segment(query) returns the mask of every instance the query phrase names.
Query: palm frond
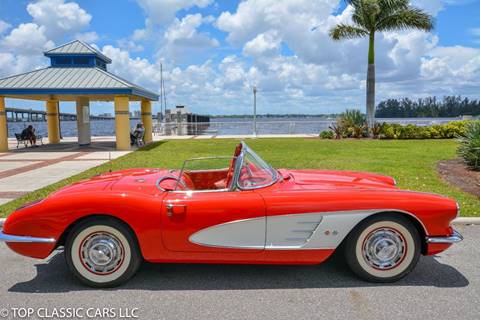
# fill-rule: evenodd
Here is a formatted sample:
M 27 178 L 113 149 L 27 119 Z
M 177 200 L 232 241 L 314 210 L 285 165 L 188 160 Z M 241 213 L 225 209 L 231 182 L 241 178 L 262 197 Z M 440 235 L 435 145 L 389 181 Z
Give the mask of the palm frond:
M 364 28 L 368 30 L 373 30 L 375 26 L 376 17 L 380 11 L 380 8 L 377 0 L 350 0 L 349 3 L 354 9 L 354 11 L 352 15 L 352 19 L 355 24 Z
M 381 11 L 377 18 L 377 22 L 383 20 L 384 18 L 394 14 L 400 11 L 406 10 L 409 9 L 409 0 L 378 0 L 379 5 L 381 9 Z
M 427 31 L 431 31 L 434 27 L 434 21 L 433 17 L 419 9 L 411 7 L 405 10 L 401 10 L 391 15 L 384 18 L 377 23 L 376 28 L 377 31 L 391 31 L 395 30 L 416 29 Z
M 355 26 L 343 24 L 340 24 L 335 27 L 331 29 L 329 33 L 331 38 L 334 40 L 350 39 L 364 37 L 369 35 L 369 32 L 366 30 Z

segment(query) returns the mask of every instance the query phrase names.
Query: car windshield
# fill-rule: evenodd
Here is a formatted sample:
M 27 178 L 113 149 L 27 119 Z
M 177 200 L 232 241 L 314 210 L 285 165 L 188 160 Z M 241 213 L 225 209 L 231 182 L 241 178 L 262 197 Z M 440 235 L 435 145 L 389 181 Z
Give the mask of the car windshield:
M 236 189 L 246 190 L 259 188 L 271 185 L 277 181 L 279 174 L 243 142 L 235 149 L 234 157 L 209 157 L 189 159 L 185 161 L 181 170 L 171 170 L 170 175 L 160 179 L 158 183 L 158 187 L 164 190 L 170 190 L 183 192 L 188 191 L 232 191 Z
M 241 164 L 238 164 L 236 172 L 237 180 L 237 184 L 240 189 L 254 189 L 271 185 L 271 184 L 275 183 L 278 177 L 277 172 L 244 143 L 242 143 L 242 153 L 240 157 Z

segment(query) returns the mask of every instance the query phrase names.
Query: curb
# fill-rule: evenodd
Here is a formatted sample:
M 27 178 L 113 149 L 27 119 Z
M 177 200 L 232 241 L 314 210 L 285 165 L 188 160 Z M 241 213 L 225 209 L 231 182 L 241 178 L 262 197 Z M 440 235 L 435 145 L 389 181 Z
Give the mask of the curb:
M 453 220 L 453 224 L 460 225 L 480 225 L 480 217 L 460 217 Z
M 480 217 L 460 217 L 453 220 L 453 224 L 460 225 L 480 225 Z M 0 218 L 0 227 L 5 222 L 6 218 Z

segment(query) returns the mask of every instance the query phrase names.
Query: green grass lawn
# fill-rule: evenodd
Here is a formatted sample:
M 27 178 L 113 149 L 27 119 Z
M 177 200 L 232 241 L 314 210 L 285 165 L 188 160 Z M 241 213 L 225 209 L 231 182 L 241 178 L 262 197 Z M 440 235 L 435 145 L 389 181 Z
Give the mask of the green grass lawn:
M 465 193 L 448 184 L 440 179 L 435 169 L 436 161 L 454 158 L 456 150 L 456 142 L 452 140 L 345 140 L 338 141 L 330 140 L 291 138 L 293 139 L 265 139 L 247 140 L 248 144 L 273 166 L 277 168 L 306 168 L 351 170 L 375 172 L 393 176 L 401 188 L 442 194 L 455 199 L 461 204 L 463 216 L 480 216 L 480 199 Z M 157 143 L 92 169 L 29 194 L 0 207 L 0 216 L 6 216 L 17 207 L 26 202 L 41 198 L 58 189 L 75 181 L 87 178 L 110 169 L 115 170 L 136 167 L 149 167 L 180 168 L 184 159 L 203 156 L 226 155 L 231 155 L 238 140 L 224 139 L 209 139 L 207 140 L 175 140 Z

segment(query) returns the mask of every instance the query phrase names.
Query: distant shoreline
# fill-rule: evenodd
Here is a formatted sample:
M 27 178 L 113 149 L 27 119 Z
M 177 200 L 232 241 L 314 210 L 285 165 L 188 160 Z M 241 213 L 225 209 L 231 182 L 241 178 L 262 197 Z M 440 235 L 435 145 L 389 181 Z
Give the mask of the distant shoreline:
M 256 117 L 259 118 L 324 118 L 329 120 L 331 119 L 335 119 L 341 114 L 257 114 Z M 421 116 L 415 117 L 409 117 L 393 116 L 391 117 L 375 117 L 378 119 L 439 119 L 437 118 L 446 119 L 452 119 L 456 118 L 460 119 L 464 116 L 451 117 L 447 116 L 442 117 L 436 116 L 438 117 L 419 117 Z M 253 118 L 253 115 L 206 115 L 212 118 Z M 471 117 L 475 118 L 480 116 L 480 114 L 476 115 L 463 115 L 466 117 Z

